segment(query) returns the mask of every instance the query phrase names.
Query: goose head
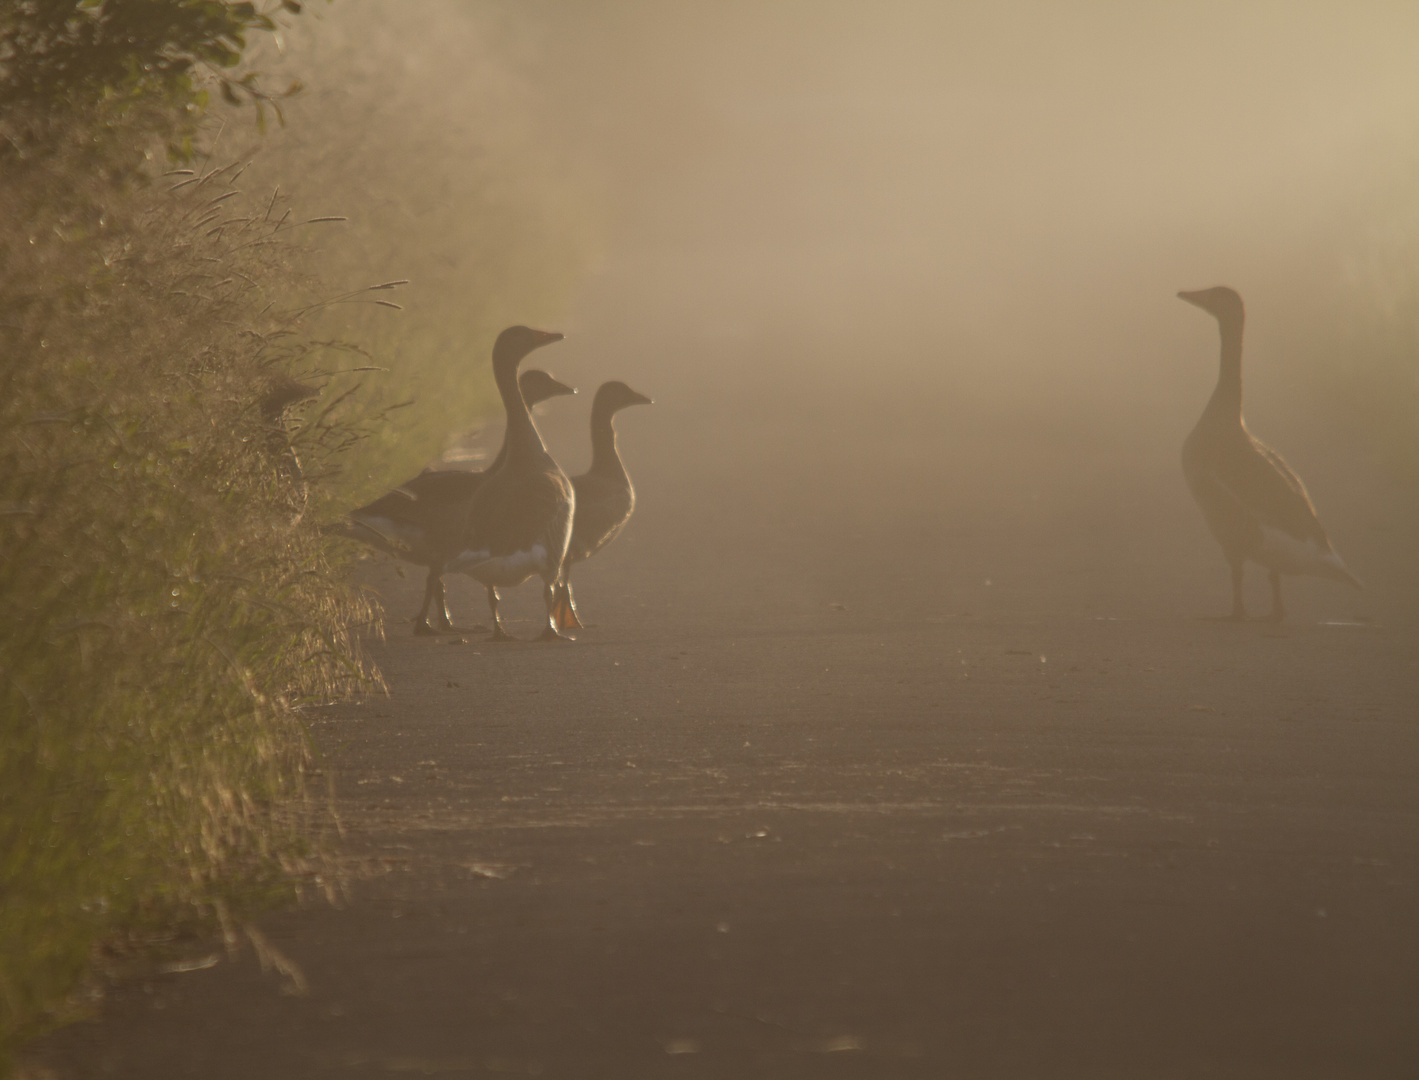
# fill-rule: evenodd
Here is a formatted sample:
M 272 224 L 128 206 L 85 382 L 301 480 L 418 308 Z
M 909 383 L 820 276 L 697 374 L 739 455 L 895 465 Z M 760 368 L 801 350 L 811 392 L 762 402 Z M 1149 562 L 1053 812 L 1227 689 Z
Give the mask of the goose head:
M 519 386 L 526 404 L 529 408 L 554 397 L 576 394 L 575 388 L 566 385 L 540 369 L 529 369 L 521 373 L 519 380 Z
M 263 418 L 269 421 L 279 420 L 286 408 L 297 403 L 317 397 L 320 392 L 318 388 L 298 381 L 283 373 L 275 373 L 266 380 L 258 401 L 258 407 Z
M 640 404 L 653 404 L 652 399 L 631 389 L 627 384 L 618 380 L 613 380 L 602 384 L 598 389 L 593 405 L 593 410 L 606 415 L 610 415 L 628 406 Z
M 562 333 L 544 331 L 517 325 L 503 330 L 497 338 L 493 348 L 493 363 L 495 370 L 505 367 L 514 368 L 531 352 L 543 346 L 562 340 Z
M 1177 297 L 1212 314 L 1221 324 L 1240 324 L 1244 319 L 1244 306 L 1241 298 L 1235 290 L 1225 286 L 1216 286 L 1208 289 L 1192 291 L 1179 291 Z

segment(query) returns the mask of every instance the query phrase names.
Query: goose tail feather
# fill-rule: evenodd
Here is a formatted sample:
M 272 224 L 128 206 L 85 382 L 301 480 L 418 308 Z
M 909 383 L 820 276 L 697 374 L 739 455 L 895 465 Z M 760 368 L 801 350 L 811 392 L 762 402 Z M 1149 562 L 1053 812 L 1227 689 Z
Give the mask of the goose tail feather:
M 1332 552 L 1318 567 L 1318 573 L 1322 576 L 1345 582 L 1355 588 L 1363 591 L 1364 585 L 1344 564 L 1338 555 Z

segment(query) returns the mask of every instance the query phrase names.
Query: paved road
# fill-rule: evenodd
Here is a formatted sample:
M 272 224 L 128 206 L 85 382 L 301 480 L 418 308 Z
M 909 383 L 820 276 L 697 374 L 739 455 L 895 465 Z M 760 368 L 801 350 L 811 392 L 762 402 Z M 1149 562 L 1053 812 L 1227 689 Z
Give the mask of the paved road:
M 50 1038 L 40 1056 L 59 1077 L 225 1078 L 404 1075 L 594 1077 L 1400 1077 L 1419 1073 L 1419 654 L 1395 585 L 1357 596 L 1322 582 L 1295 587 L 1287 626 L 1215 624 L 1195 616 L 1227 605 L 1226 572 L 1185 495 L 1173 453 L 1132 457 L 1106 441 L 1059 450 L 1048 430 L 1030 438 L 945 423 L 930 400 L 911 408 L 826 396 L 785 416 L 724 407 L 712 422 L 648 384 L 662 403 L 623 416 L 623 441 L 643 506 L 623 540 L 580 572 L 579 599 L 591 627 L 569 647 L 415 641 L 399 623 L 376 652 L 393 696 L 326 711 L 314 728 L 337 782 L 350 855 L 371 869 L 338 909 L 319 904 L 263 920 L 266 935 L 302 968 L 305 995 L 252 958 L 117 987 L 101 1017 Z M 1390 538 L 1408 519 L 1374 521 L 1374 492 L 1311 471 L 1318 498 L 1354 524 L 1340 545 L 1367 577 L 1394 577 L 1409 555 Z M 368 571 L 397 614 L 416 607 L 418 587 L 379 565 Z M 547 414 L 554 446 L 584 457 L 572 408 Z M 513 599 L 531 633 L 531 589 Z M 472 589 L 459 587 L 454 601 L 481 614 Z

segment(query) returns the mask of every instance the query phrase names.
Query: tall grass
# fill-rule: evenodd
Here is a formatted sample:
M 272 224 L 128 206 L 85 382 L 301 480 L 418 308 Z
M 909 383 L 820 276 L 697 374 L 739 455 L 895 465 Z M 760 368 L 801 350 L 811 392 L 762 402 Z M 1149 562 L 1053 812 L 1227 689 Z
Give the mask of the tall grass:
M 94 958 L 136 929 L 220 921 L 262 895 L 327 884 L 321 829 L 330 821 L 300 717 L 302 705 L 377 682 L 354 637 L 377 613 L 343 578 L 315 525 L 416 469 L 492 406 L 486 350 L 502 325 L 551 321 L 588 260 L 593 230 L 577 179 L 539 134 L 526 81 L 498 55 L 497 18 L 448 2 L 409 12 L 355 0 L 315 12 L 321 28 L 282 27 L 285 56 L 267 50 L 251 62 L 277 80 L 297 75 L 314 90 L 285 104 L 286 127 L 268 129 L 253 167 L 163 171 L 163 146 L 194 125 L 162 95 L 100 102 L 93 113 L 0 116 L 0 584 L 8 611 L 0 627 L 0 1076 L 16 1043 L 67 1015 Z M 316 236 L 324 278 L 365 278 L 373 287 L 330 298 L 303 273 Z M 227 160 L 250 157 L 251 117 L 231 114 L 216 141 Z M 414 278 L 395 323 L 388 278 Z M 341 341 L 352 337 L 376 351 L 381 372 Z M 213 97 L 206 148 L 227 109 Z M 304 401 L 296 382 L 320 391 Z
M 93 169 L 91 128 L 78 121 L 35 158 L 5 158 L 0 179 L 0 590 L 7 612 L 0 624 L 0 1074 L 9 1048 L 60 1016 L 99 945 L 136 926 L 210 919 L 265 888 L 288 892 L 300 881 L 321 885 L 319 826 L 327 804 L 311 790 L 312 754 L 298 716 L 301 706 L 378 678 L 361 659 L 354 631 L 375 617 L 368 602 L 343 582 L 306 509 L 357 436 L 342 413 L 344 389 L 324 372 L 363 364 L 301 332 L 315 295 L 298 272 L 302 236 L 312 230 L 269 192 L 244 194 L 238 169 L 184 171 L 133 187 Z M 288 407 L 293 377 L 326 390 L 313 402 Z

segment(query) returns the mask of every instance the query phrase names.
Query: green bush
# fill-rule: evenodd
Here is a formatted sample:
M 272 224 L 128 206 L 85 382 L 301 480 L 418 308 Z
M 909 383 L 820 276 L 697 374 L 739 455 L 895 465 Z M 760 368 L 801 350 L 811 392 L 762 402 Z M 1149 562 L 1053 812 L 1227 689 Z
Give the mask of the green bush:
M 327 379 L 322 369 L 351 366 L 346 356 L 301 336 L 302 282 L 295 268 L 303 227 L 277 199 L 244 197 L 236 171 L 183 171 L 134 188 L 90 169 L 91 128 L 78 119 L 37 156 L 7 158 L 0 181 L 0 588 L 8 608 L 0 627 L 0 1073 L 7 1048 L 58 1017 L 100 944 L 133 927 L 212 918 L 233 900 L 322 875 L 318 830 L 327 805 L 310 790 L 311 753 L 298 709 L 372 680 L 352 632 L 373 620 L 371 605 L 341 579 L 308 507 L 356 434 L 341 415 L 351 376 Z M 326 386 L 314 403 L 286 406 L 303 392 L 291 377 Z
M 132 135 L 135 116 L 146 131 L 163 135 L 174 155 L 190 157 L 200 121 L 213 89 L 229 104 L 254 103 L 259 126 L 270 107 L 280 116 L 280 99 L 299 90 L 298 80 L 277 96 L 266 91 L 257 72 L 239 69 L 252 32 L 276 32 L 276 14 L 301 12 L 298 0 L 277 0 L 262 10 L 248 0 L 13 0 L 0 6 L 0 109 L 9 119 L 1 154 L 40 152 L 79 114 L 87 116 L 87 133 L 111 153 L 123 144 L 103 137 L 113 120 L 123 117 L 122 134 Z
M 360 655 L 356 633 L 377 624 L 373 606 L 347 583 L 316 525 L 417 467 L 496 399 L 487 382 L 487 347 L 502 324 L 547 316 L 587 261 L 584 208 L 507 98 L 518 96 L 485 48 L 468 61 L 478 30 L 456 4 L 443 10 L 455 33 L 429 44 L 416 20 L 361 4 L 316 61 L 326 91 L 300 100 L 250 169 L 202 165 L 204 129 L 229 149 L 249 147 L 264 110 L 280 104 L 251 71 L 248 45 L 299 3 L 225 0 L 25 0 L 0 5 L 0 580 L 8 615 L 0 627 L 0 1076 L 19 1041 L 73 1014 L 94 962 L 188 924 L 230 932 L 242 909 L 308 887 L 331 888 L 323 830 L 331 821 L 299 710 L 379 680 Z M 321 214 L 356 206 L 361 220 L 322 243 L 321 270 L 341 279 L 379 264 L 420 280 L 397 330 L 385 317 L 394 282 L 327 299 L 302 273 L 311 240 L 331 219 L 302 220 L 273 190 L 279 184 Z M 352 333 L 379 344 L 385 373 L 362 385 L 371 362 L 338 340 Z M 383 78 L 416 45 L 435 54 L 419 79 Z M 286 85 L 297 86 L 289 60 L 270 53 L 255 63 Z M 428 161 L 426 147 L 457 152 L 459 162 Z

